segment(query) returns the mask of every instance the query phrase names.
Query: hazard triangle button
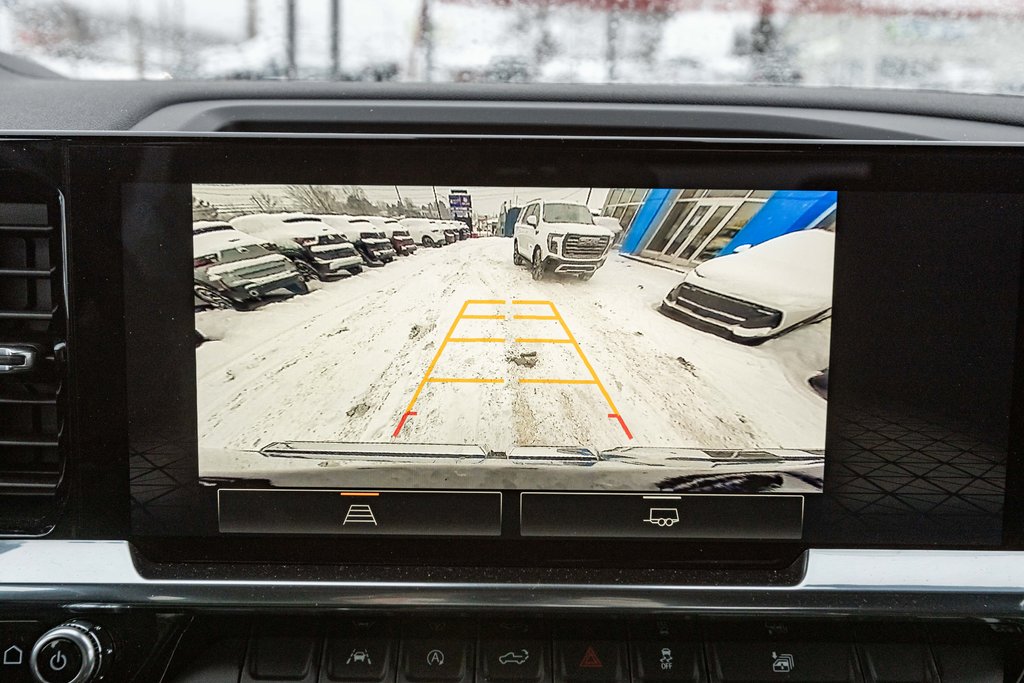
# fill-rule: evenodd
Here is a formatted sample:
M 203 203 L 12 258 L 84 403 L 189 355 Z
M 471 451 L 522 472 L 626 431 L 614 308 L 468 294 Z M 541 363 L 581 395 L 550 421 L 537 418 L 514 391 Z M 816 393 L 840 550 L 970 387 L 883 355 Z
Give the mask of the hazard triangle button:
M 582 668 L 595 668 L 599 669 L 604 667 L 598 655 L 594 650 L 593 646 L 589 646 L 586 650 L 582 659 L 579 665 Z
M 595 640 L 593 641 L 555 641 L 556 665 L 561 679 L 567 681 L 579 681 L 584 683 L 615 682 L 627 680 L 624 671 L 625 656 L 623 643 L 615 641 Z

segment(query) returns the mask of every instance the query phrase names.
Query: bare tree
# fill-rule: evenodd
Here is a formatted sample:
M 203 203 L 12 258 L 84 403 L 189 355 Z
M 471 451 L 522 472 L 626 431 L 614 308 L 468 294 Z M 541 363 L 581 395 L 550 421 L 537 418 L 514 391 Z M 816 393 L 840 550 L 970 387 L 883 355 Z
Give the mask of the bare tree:
M 275 213 L 283 211 L 284 208 L 279 198 L 274 197 L 264 191 L 255 193 L 251 196 L 251 200 L 256 206 L 261 213 Z
M 292 185 L 287 188 L 286 192 L 287 196 L 296 206 L 299 211 L 315 214 L 339 214 L 344 213 L 345 203 L 339 196 L 334 187 L 321 185 Z

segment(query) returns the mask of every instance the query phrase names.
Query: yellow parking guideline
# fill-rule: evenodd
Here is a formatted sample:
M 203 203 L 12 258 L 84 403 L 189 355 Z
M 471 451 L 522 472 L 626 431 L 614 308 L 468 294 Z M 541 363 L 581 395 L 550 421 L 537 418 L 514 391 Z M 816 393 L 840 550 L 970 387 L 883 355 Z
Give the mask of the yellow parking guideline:
M 597 384 L 598 382 L 593 379 L 544 379 L 520 378 L 518 382 L 526 384 L 561 384 L 588 385 Z
M 553 314 L 556 316 L 558 321 L 570 342 L 574 347 L 605 399 L 614 414 L 619 415 L 618 410 L 615 405 L 608 392 L 600 381 L 593 367 L 583 352 L 582 349 L 566 323 L 553 303 L 548 302 Z
M 485 342 L 498 342 L 498 343 L 507 341 L 503 338 L 450 338 L 448 341 L 451 343 L 462 343 Z
M 504 378 L 438 378 L 432 377 L 426 380 L 429 383 L 504 383 Z

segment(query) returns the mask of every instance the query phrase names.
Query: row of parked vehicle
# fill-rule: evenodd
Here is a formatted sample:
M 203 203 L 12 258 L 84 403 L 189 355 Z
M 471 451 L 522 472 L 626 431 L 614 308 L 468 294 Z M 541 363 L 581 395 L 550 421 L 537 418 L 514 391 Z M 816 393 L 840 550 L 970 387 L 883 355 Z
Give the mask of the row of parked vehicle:
M 275 292 L 284 291 L 294 294 L 306 294 L 309 280 L 325 281 L 358 274 L 366 267 L 381 267 L 401 256 L 413 255 L 418 247 L 437 248 L 476 235 L 462 222 L 417 218 L 399 219 L 377 216 L 319 215 L 300 213 L 261 213 L 240 216 L 226 221 L 198 221 L 193 223 L 194 293 L 196 306 L 220 308 L 245 308 Z

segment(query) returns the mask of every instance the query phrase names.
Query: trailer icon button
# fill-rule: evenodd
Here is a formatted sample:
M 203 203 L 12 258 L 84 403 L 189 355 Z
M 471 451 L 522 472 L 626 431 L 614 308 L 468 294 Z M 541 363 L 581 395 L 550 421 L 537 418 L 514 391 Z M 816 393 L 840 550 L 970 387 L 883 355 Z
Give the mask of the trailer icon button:
M 647 518 L 641 521 L 662 527 L 671 527 L 680 521 L 679 513 L 677 508 L 669 508 L 651 507 Z

